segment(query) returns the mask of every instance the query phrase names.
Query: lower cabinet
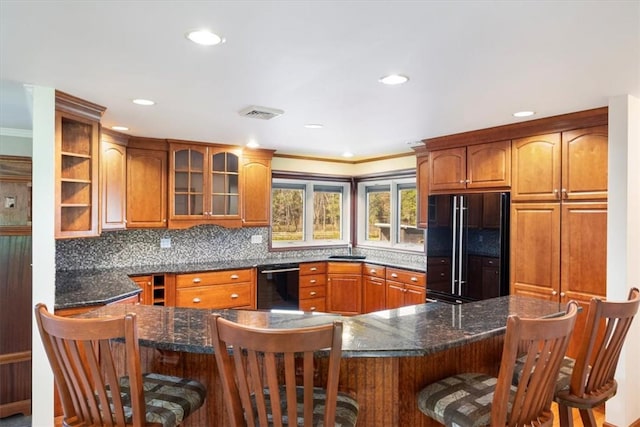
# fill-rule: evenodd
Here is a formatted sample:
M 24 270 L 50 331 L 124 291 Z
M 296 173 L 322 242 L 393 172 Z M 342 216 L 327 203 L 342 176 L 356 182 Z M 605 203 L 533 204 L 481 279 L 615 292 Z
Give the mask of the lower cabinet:
M 327 262 L 327 311 L 333 313 L 338 313 L 344 315 L 354 315 L 362 313 L 362 284 L 361 263 L 337 262 Z
M 175 306 L 182 307 L 207 308 L 218 309 L 233 308 L 256 309 L 255 281 L 255 268 L 245 269 L 183 274 L 175 275 Z
M 312 263 L 303 263 L 299 265 L 299 309 L 305 311 L 312 311 L 322 312 L 326 311 L 326 293 L 327 289 L 326 266 L 326 262 L 316 262 Z
M 147 275 L 145 276 L 137 276 L 131 277 L 131 280 L 135 282 L 142 290 L 140 297 L 140 303 L 146 305 L 158 305 L 165 306 L 165 279 L 164 275 Z
M 424 304 L 426 299 L 426 277 L 425 273 L 404 270 L 386 267 L 386 309 L 398 308 L 403 306 L 419 304 Z
M 368 313 L 383 310 L 387 308 L 386 301 L 386 282 L 385 277 L 386 271 L 386 267 L 377 265 L 364 263 L 362 266 L 363 290 L 363 313 Z

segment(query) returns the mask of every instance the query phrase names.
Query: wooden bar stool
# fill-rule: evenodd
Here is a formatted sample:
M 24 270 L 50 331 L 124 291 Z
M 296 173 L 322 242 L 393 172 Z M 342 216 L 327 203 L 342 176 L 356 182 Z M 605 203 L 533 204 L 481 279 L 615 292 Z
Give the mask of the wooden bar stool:
M 342 340 L 342 322 L 338 321 L 322 326 L 291 329 L 267 329 L 245 326 L 224 319 L 218 314 L 211 314 L 210 323 L 216 359 L 223 385 L 224 399 L 232 427 L 247 426 L 328 426 L 355 427 L 358 414 L 358 403 L 352 396 L 338 391 Z M 327 380 L 322 388 L 314 387 L 314 352 L 328 349 L 328 367 Z M 302 375 L 302 386 L 297 385 L 296 375 Z M 284 365 L 284 376 L 278 367 Z M 302 357 L 302 363 L 297 363 L 298 357 Z
M 578 309 L 577 303 L 572 301 L 568 305 L 566 314 L 562 317 L 547 319 L 522 319 L 514 315 L 508 318 L 502 356 L 498 378 L 478 373 L 464 373 L 448 377 L 427 386 L 418 393 L 418 405 L 421 412 L 447 426 L 473 427 L 482 426 L 520 426 L 525 425 L 552 426 L 553 418 L 551 403 L 553 399 L 555 382 L 573 330 Z M 511 385 L 515 365 L 519 351 L 526 351 L 520 384 L 516 387 Z
M 570 374 L 570 382 L 562 387 L 563 382 L 559 381 L 560 389 L 556 391 L 555 400 L 559 406 L 560 423 L 562 427 L 569 427 L 573 425 L 573 419 L 571 415 L 572 408 L 578 408 L 585 427 L 596 427 L 596 423 L 593 413 L 593 409 L 601 405 L 615 395 L 617 391 L 617 383 L 614 377 L 621 350 L 633 319 L 637 313 L 640 305 L 640 292 L 638 288 L 632 288 L 629 293 L 628 300 L 623 302 L 603 301 L 595 298 L 590 301 L 587 319 L 577 358 L 573 360 L 565 357 L 565 365 Z
M 83 319 L 60 317 L 50 313 L 44 304 L 37 304 L 35 308 L 36 321 L 54 375 L 64 412 L 63 426 L 154 426 L 171 427 L 179 425 L 192 413 L 203 405 L 207 390 L 202 384 L 194 380 L 151 373 L 141 374 L 139 347 L 135 314 L 109 318 Z M 111 343 L 115 338 L 124 338 L 126 365 L 126 376 L 118 376 Z

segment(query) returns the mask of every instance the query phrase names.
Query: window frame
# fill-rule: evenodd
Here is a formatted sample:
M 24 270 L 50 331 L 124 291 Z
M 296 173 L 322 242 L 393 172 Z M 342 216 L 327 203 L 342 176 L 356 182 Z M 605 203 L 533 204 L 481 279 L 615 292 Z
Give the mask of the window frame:
M 357 185 L 357 210 L 358 214 L 357 229 L 357 241 L 359 247 L 382 248 L 389 250 L 398 250 L 416 253 L 425 253 L 425 245 L 426 235 L 423 229 L 423 244 L 409 243 L 403 243 L 399 242 L 400 230 L 401 229 L 400 218 L 401 201 L 399 196 L 400 190 L 414 188 L 417 192 L 417 184 L 416 177 L 399 176 L 377 179 L 361 180 Z M 368 216 L 368 188 L 388 186 L 390 190 L 390 237 L 388 241 L 379 241 L 367 240 Z M 416 223 L 416 229 L 419 229 Z
M 343 180 L 318 179 L 318 180 L 273 177 L 272 182 L 272 191 L 277 188 L 304 189 L 303 212 L 303 239 L 299 241 L 274 241 L 272 228 L 270 226 L 270 249 L 276 250 L 297 249 L 315 247 L 326 247 L 343 246 L 349 244 L 351 237 L 351 183 Z M 342 195 L 341 218 L 341 239 L 329 239 L 317 240 L 313 238 L 314 212 L 314 187 L 320 187 L 340 189 Z M 273 200 L 270 206 L 270 224 L 273 224 Z

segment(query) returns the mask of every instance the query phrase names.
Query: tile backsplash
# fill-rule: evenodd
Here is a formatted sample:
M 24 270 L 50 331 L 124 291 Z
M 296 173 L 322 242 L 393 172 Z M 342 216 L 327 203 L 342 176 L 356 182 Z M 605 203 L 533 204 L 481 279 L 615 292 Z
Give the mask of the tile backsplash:
M 230 229 L 213 225 L 204 225 L 182 230 L 154 229 L 141 229 L 103 232 L 101 236 L 92 238 L 56 240 L 56 269 L 63 270 L 127 267 L 132 266 L 206 262 L 242 259 L 273 259 L 297 257 L 304 259 L 346 253 L 346 248 L 307 249 L 296 251 L 269 252 L 269 227 L 257 227 Z M 426 257 L 422 254 L 410 254 L 400 252 L 354 248 L 354 253 L 366 255 L 376 259 L 404 265 L 424 266 Z M 161 239 L 170 239 L 171 247 L 161 249 Z M 261 236 L 262 243 L 251 243 L 252 236 Z

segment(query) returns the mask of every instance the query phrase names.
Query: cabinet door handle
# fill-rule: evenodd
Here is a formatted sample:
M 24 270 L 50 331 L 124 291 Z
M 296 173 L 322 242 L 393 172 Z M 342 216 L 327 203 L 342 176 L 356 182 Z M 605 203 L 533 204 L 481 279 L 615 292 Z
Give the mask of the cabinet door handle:
M 193 279 L 192 282 L 195 283 L 199 283 L 201 282 L 201 278 L 197 277 Z
M 465 183 L 471 183 L 471 180 L 467 179 L 466 178 Z
M 555 291 L 552 291 L 552 295 L 555 296 L 558 294 L 557 291 L 553 290 Z
M 311 266 L 310 271 L 317 271 L 317 268 L 316 267 L 312 267 Z
M 568 196 L 566 188 L 562 188 L 561 191 L 563 200 L 564 198 L 565 200 Z
M 391 276 L 392 278 L 396 278 L 399 276 L 395 273 L 392 273 Z
M 232 274 L 230 277 L 230 279 L 235 280 L 239 278 L 240 277 L 236 274 Z
M 314 311 L 317 309 L 315 308 L 317 307 L 313 306 L 309 308 L 310 311 Z
M 240 296 L 238 294 L 234 293 L 230 295 L 231 299 L 236 299 Z
M 195 303 L 200 303 L 201 301 L 201 299 L 197 297 L 195 298 L 193 298 L 192 302 Z
M 411 279 L 409 279 L 413 282 L 417 282 L 418 281 L 417 277 L 411 277 Z
M 148 286 L 151 286 L 152 284 L 151 280 L 150 282 L 149 280 L 147 283 Z
M 465 180 L 460 180 L 459 182 L 460 184 L 464 184 L 465 182 Z
M 316 283 L 316 279 L 311 279 L 310 282 L 311 284 L 315 284 Z
M 558 189 L 553 189 L 554 196 L 559 199 L 560 197 Z
M 318 292 L 312 291 L 310 292 L 310 296 L 315 296 L 317 293 Z
M 560 295 L 561 297 L 565 297 L 566 296 L 565 292 L 561 292 Z

